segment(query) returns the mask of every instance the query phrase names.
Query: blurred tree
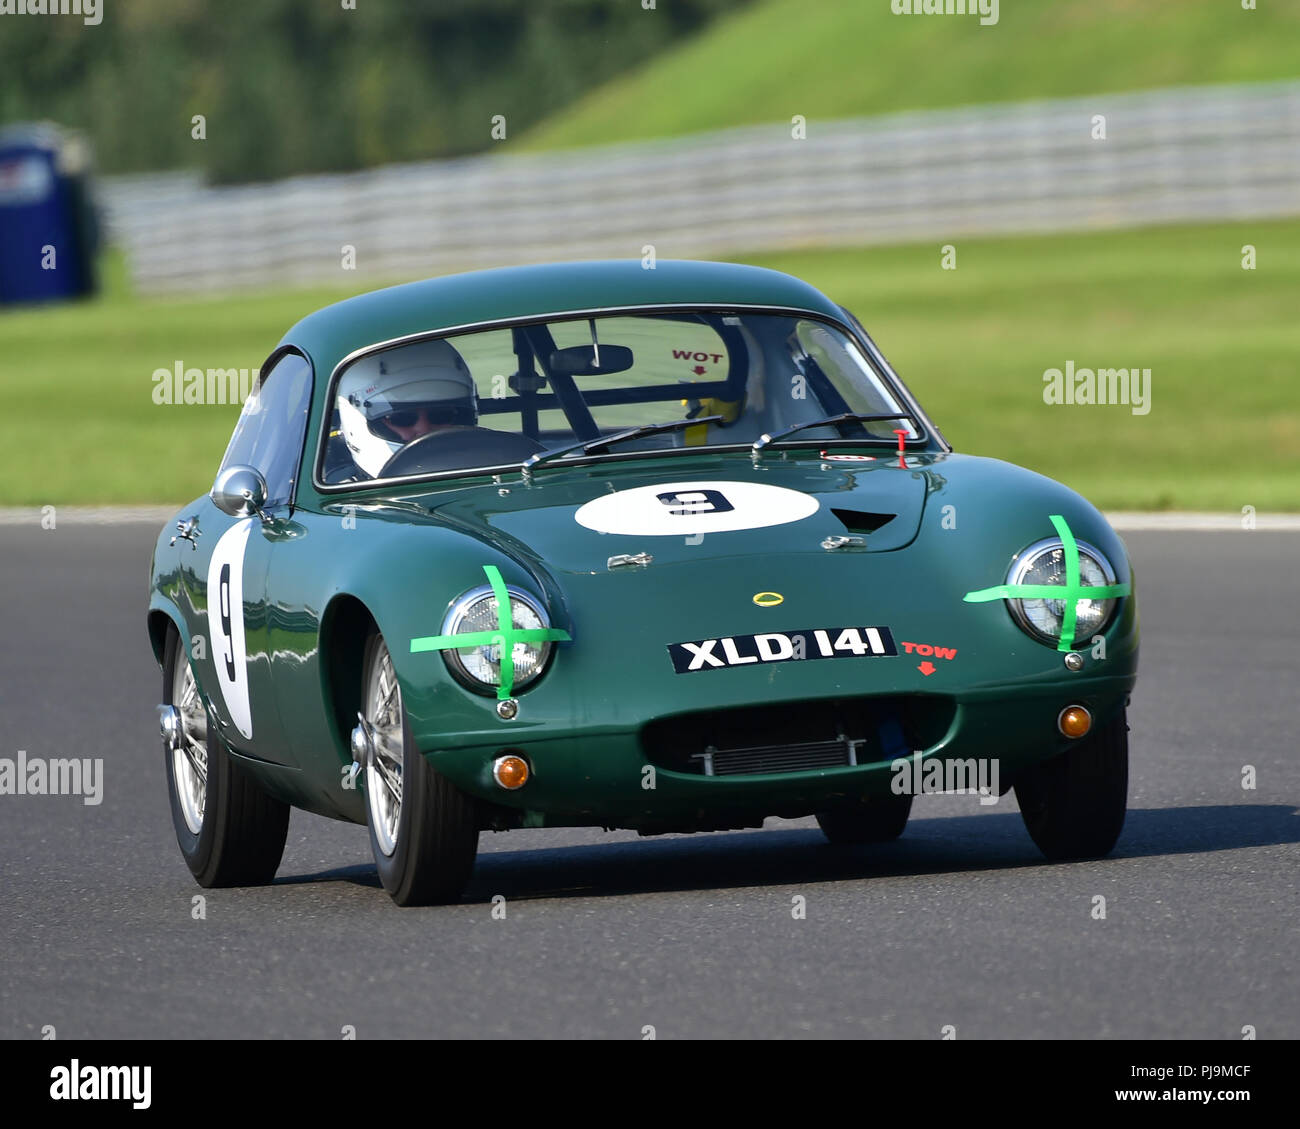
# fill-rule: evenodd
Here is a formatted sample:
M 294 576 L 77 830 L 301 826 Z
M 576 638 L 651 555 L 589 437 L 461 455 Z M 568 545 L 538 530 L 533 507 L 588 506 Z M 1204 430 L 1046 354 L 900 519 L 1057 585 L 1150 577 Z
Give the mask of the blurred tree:
M 102 24 L 88 27 L 76 18 L 6 17 L 0 43 L 0 121 L 51 120 L 84 130 L 94 144 L 99 169 L 112 172 L 198 167 L 217 182 L 230 183 L 476 152 L 492 146 L 491 119 L 504 114 L 511 138 L 598 84 L 638 65 L 671 43 L 751 0 L 661 0 L 649 11 L 637 0 L 360 0 L 349 10 L 338 0 L 261 0 L 236 6 L 211 0 L 118 0 L 105 4 Z M 205 116 L 207 140 L 191 139 L 191 118 Z

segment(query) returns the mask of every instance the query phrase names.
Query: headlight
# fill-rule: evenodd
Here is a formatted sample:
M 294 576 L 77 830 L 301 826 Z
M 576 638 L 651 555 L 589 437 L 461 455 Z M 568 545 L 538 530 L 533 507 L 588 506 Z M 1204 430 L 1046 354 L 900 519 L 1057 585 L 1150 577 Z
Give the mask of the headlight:
M 1009 586 L 1034 585 L 1065 586 L 1067 581 L 1065 548 L 1060 538 L 1049 538 L 1029 546 L 1014 559 L 1006 581 Z M 1028 635 L 1054 647 L 1060 642 L 1067 604 L 1066 599 L 1007 597 L 1007 604 L 1014 619 Z M 1115 598 L 1077 599 L 1072 645 L 1091 638 L 1102 630 L 1110 620 L 1117 602 Z M 1094 547 L 1079 540 L 1077 544 L 1081 587 L 1103 587 L 1115 584 L 1115 573 L 1106 558 Z
M 455 649 L 443 649 L 442 654 L 451 674 L 465 687 L 477 693 L 488 694 L 496 692 L 501 683 L 502 642 L 498 640 Z M 442 634 L 446 636 L 476 633 L 501 633 L 501 619 L 497 599 L 491 586 L 486 585 L 468 592 L 453 604 L 444 620 Z M 545 668 L 552 646 L 550 641 L 514 640 L 512 644 L 513 670 L 513 690 L 522 690 L 535 680 Z M 510 605 L 510 621 L 516 630 L 549 629 L 550 623 L 545 611 L 530 595 L 514 587 L 507 586 Z

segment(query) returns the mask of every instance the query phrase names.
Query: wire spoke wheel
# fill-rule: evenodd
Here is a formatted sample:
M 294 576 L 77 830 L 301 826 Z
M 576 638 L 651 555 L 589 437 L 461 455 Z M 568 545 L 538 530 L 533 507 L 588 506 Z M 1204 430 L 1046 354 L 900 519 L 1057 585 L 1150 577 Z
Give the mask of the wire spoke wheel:
M 362 713 L 371 733 L 372 754 L 366 767 L 366 791 L 372 826 L 375 832 L 377 846 L 385 856 L 391 857 L 396 850 L 401 816 L 405 753 L 401 697 L 390 654 L 381 639 L 367 681 Z
M 192 875 L 202 888 L 269 884 L 274 879 L 286 842 L 289 817 L 289 803 L 270 795 L 223 741 L 219 722 L 209 713 L 184 644 L 176 629 L 168 632 L 163 653 L 163 706 L 173 707 L 179 719 L 179 741 L 172 730 L 164 729 L 164 761 L 171 813 L 178 845 Z
M 477 849 L 479 815 L 475 802 L 435 769 L 420 748 L 407 713 L 391 655 L 382 635 L 375 631 L 366 642 L 362 678 L 358 733 L 354 732 L 354 751 L 363 748 L 368 833 L 381 883 L 396 903 L 405 906 L 457 902 L 470 878 Z
M 198 835 L 202 829 L 207 796 L 208 761 L 207 752 L 207 716 L 199 698 L 195 681 L 188 662 L 177 661 L 173 677 L 173 699 L 181 715 L 182 729 L 182 745 L 172 752 L 174 787 L 182 816 L 191 833 Z

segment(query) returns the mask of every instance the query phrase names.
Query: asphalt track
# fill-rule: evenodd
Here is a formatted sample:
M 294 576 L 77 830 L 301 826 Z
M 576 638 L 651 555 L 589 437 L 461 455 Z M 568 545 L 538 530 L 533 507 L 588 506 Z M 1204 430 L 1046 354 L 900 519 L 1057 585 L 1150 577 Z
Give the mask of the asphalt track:
M 379 886 L 363 829 L 295 812 L 280 876 L 271 888 L 206 892 L 206 919 L 191 916 L 195 887 L 174 843 L 154 714 L 160 682 L 144 632 L 148 556 L 156 525 L 0 527 L 0 757 L 103 757 L 104 801 L 93 807 L 72 796 L 0 796 L 0 1038 L 39 1038 L 47 1024 L 62 1038 L 210 1037 L 338 1039 L 348 1025 L 361 1037 L 644 1037 L 796 1037 L 939 1038 L 949 1024 L 959 1038 L 1226 1038 L 1300 1038 L 1300 988 L 1295 972 L 1300 775 L 1295 736 L 1300 684 L 1299 534 L 1275 532 L 1125 533 L 1137 567 L 1143 636 L 1142 668 L 1132 710 L 1130 813 L 1115 854 L 1097 863 L 1046 864 L 1025 833 L 1011 796 L 987 809 L 968 796 L 921 797 L 902 839 L 885 847 L 830 849 L 811 820 L 769 822 L 763 831 L 640 839 L 633 834 L 559 830 L 484 834 L 474 881 L 460 906 L 398 911 Z M 1243 789 L 1243 765 L 1254 766 L 1256 788 Z M 806 918 L 792 916 L 795 896 L 806 898 Z M 496 894 L 505 896 L 505 919 L 492 916 Z

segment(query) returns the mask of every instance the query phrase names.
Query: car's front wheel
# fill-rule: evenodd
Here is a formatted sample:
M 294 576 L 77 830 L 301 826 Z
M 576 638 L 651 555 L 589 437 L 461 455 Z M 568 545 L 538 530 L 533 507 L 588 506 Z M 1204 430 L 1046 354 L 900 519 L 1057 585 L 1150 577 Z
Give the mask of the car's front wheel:
M 430 765 L 416 747 L 388 648 L 381 635 L 375 634 L 368 641 L 364 665 L 361 728 L 365 748 L 364 781 L 370 842 L 382 884 L 397 904 L 407 906 L 457 902 L 468 882 L 477 852 L 478 814 L 475 803 Z
M 891 841 L 899 837 L 907 824 L 912 803 L 912 795 L 891 795 L 887 797 L 875 797 L 854 807 L 829 810 L 816 815 L 817 822 L 828 841 L 834 845 L 856 845 Z
M 178 844 L 194 879 L 204 888 L 269 884 L 274 877 L 286 843 L 290 806 L 266 794 L 246 770 L 229 754 L 209 719 L 178 631 L 169 631 L 164 654 L 163 693 L 165 705 L 176 708 L 178 724 L 175 742 L 164 752 L 172 818 Z
M 1124 823 L 1127 801 L 1128 753 L 1126 711 L 1121 709 L 1110 722 L 1062 753 L 1019 774 L 1014 786 L 1022 817 L 1033 841 L 1050 860 L 1096 859 L 1109 853 L 1116 843 Z

